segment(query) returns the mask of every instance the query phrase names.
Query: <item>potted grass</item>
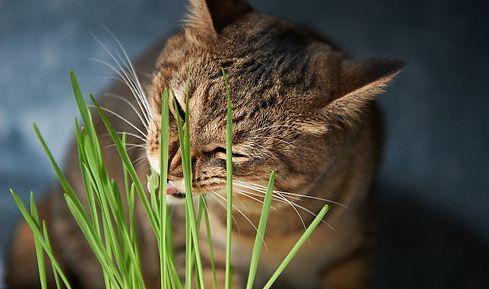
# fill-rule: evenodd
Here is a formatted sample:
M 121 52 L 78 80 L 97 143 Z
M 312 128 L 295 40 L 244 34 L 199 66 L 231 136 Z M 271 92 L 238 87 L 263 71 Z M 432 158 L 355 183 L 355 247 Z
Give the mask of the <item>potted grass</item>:
M 168 123 L 170 90 L 165 90 L 162 95 L 162 109 L 160 143 L 160 176 L 153 172 L 149 178 L 145 189 L 130 159 L 126 147 L 126 135 L 119 136 L 112 126 L 104 112 L 94 97 L 90 95 L 91 100 L 115 145 L 122 163 L 124 183 L 120 188 L 109 174 L 104 164 L 102 151 L 92 120 L 92 114 L 81 91 L 74 73 L 71 72 L 73 91 L 83 126 L 75 119 L 76 144 L 78 149 L 78 159 L 86 196 L 87 204 L 83 203 L 56 162 L 38 128 L 34 124 L 34 130 L 62 186 L 66 203 L 101 267 L 106 289 L 147 289 L 143 276 L 137 235 L 135 225 L 134 203 L 138 199 L 142 204 L 157 242 L 160 267 L 160 288 L 171 289 L 196 288 L 205 289 L 200 248 L 203 243 L 199 242 L 198 233 L 201 227 L 205 227 L 208 239 L 205 245 L 209 246 L 210 260 L 213 276 L 212 289 L 218 289 L 212 245 L 212 231 L 207 210 L 205 196 L 192 196 L 192 163 L 190 152 L 189 113 L 184 113 L 185 120 L 177 119 L 179 141 L 182 154 L 182 163 L 186 192 L 185 203 L 186 227 L 186 243 L 185 276 L 182 280 L 178 274 L 173 256 L 172 233 L 170 218 L 171 207 L 166 203 L 169 130 Z M 46 266 L 51 266 L 57 288 L 73 288 L 67 276 L 58 262 L 50 242 L 46 223 L 40 217 L 31 192 L 29 209 L 21 202 L 16 192 L 10 191 L 19 209 L 33 233 L 38 265 L 41 288 L 47 289 Z M 232 119 L 231 98 L 228 79 L 223 69 L 223 79 L 226 85 L 227 113 L 226 132 L 226 179 L 227 215 L 225 281 L 225 289 L 232 288 L 231 246 L 233 185 L 231 145 L 232 137 Z M 258 266 L 272 200 L 275 173 L 271 171 L 257 230 L 246 285 L 247 289 L 253 288 Z M 271 287 L 327 213 L 329 207 L 325 205 L 298 240 L 262 288 L 267 289 Z

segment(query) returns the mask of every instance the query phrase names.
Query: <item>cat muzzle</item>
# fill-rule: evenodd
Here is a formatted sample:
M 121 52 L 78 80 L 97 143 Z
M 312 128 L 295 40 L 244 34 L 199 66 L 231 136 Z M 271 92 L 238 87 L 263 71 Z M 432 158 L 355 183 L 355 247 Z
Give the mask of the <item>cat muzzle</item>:
M 185 192 L 180 191 L 174 183 L 173 181 L 168 181 L 167 186 L 167 194 L 169 197 L 173 197 L 178 199 L 182 199 L 185 198 Z

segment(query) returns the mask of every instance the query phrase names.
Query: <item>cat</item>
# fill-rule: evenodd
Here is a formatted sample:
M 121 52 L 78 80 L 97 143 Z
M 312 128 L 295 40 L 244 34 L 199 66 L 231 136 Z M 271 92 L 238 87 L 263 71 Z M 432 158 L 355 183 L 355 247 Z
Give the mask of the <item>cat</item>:
M 372 284 L 372 247 L 375 234 L 375 213 L 368 192 L 381 158 L 383 131 L 382 115 L 375 98 L 403 68 L 404 61 L 384 58 L 352 59 L 332 42 L 309 29 L 257 11 L 246 0 L 190 0 L 189 13 L 181 29 L 148 51 L 136 61 L 135 68 L 126 70 L 128 88 L 115 83 L 100 100 L 101 105 L 109 109 L 112 123 L 120 131 L 132 132 L 129 138 L 134 145 L 130 155 L 134 162 L 139 162 L 138 173 L 143 181 L 152 169 L 159 171 L 159 132 L 162 93 L 166 87 L 173 91 L 170 101 L 170 158 L 168 182 L 168 201 L 178 203 L 185 195 L 179 147 L 175 119 L 185 113 L 185 97 L 189 95 L 189 106 L 193 181 L 193 194 L 207 194 L 216 253 L 219 288 L 223 288 L 225 236 L 225 139 L 226 107 L 225 88 L 221 68 L 225 70 L 229 79 L 234 117 L 233 139 L 234 219 L 232 262 L 235 269 L 234 288 L 243 288 L 255 233 L 265 186 L 271 170 L 276 172 L 275 193 L 265 238 L 266 248 L 263 252 L 257 278 L 257 285 L 263 284 L 323 205 L 329 202 L 331 209 L 326 218 L 287 269 L 274 288 L 370 288 Z M 99 267 L 77 228 L 63 200 L 60 187 L 55 185 L 49 198 L 41 203 L 41 216 L 47 220 L 57 257 L 79 288 L 104 288 Z M 7 272 L 8 288 L 39 288 L 32 237 L 25 223 L 19 225 L 12 241 Z M 148 224 L 142 216 L 138 224 L 144 271 L 149 288 L 159 288 L 157 249 Z M 174 206 L 173 213 L 177 265 L 182 265 L 185 250 L 181 207 Z M 118 157 L 108 138 L 100 137 L 110 173 L 120 183 L 122 178 Z M 68 154 L 64 172 L 79 192 L 82 188 L 74 144 Z M 102 135 L 106 132 L 100 119 L 95 118 L 96 129 Z M 210 270 L 206 267 L 204 275 L 210 289 Z M 134 71 L 150 71 L 149 76 Z M 144 215 L 138 203 L 139 215 Z

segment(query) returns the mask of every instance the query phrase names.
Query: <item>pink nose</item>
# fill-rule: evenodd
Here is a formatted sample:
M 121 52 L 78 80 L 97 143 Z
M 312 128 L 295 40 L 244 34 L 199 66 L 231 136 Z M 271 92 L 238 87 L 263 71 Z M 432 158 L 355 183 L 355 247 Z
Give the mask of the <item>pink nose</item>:
M 178 188 L 174 185 L 173 181 L 169 181 L 167 184 L 167 194 L 170 195 L 175 195 L 179 192 Z

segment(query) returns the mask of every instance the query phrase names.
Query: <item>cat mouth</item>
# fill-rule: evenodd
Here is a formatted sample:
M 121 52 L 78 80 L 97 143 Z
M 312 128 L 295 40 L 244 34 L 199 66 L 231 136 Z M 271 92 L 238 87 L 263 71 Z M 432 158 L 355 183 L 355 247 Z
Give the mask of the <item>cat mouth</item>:
M 180 190 L 178 188 L 173 181 L 168 181 L 167 184 L 167 196 L 172 198 L 179 199 L 179 200 L 184 199 L 186 194 Z
M 186 193 L 184 192 L 178 191 L 174 193 L 167 193 L 167 198 L 171 198 L 179 200 L 181 200 L 185 199 Z

